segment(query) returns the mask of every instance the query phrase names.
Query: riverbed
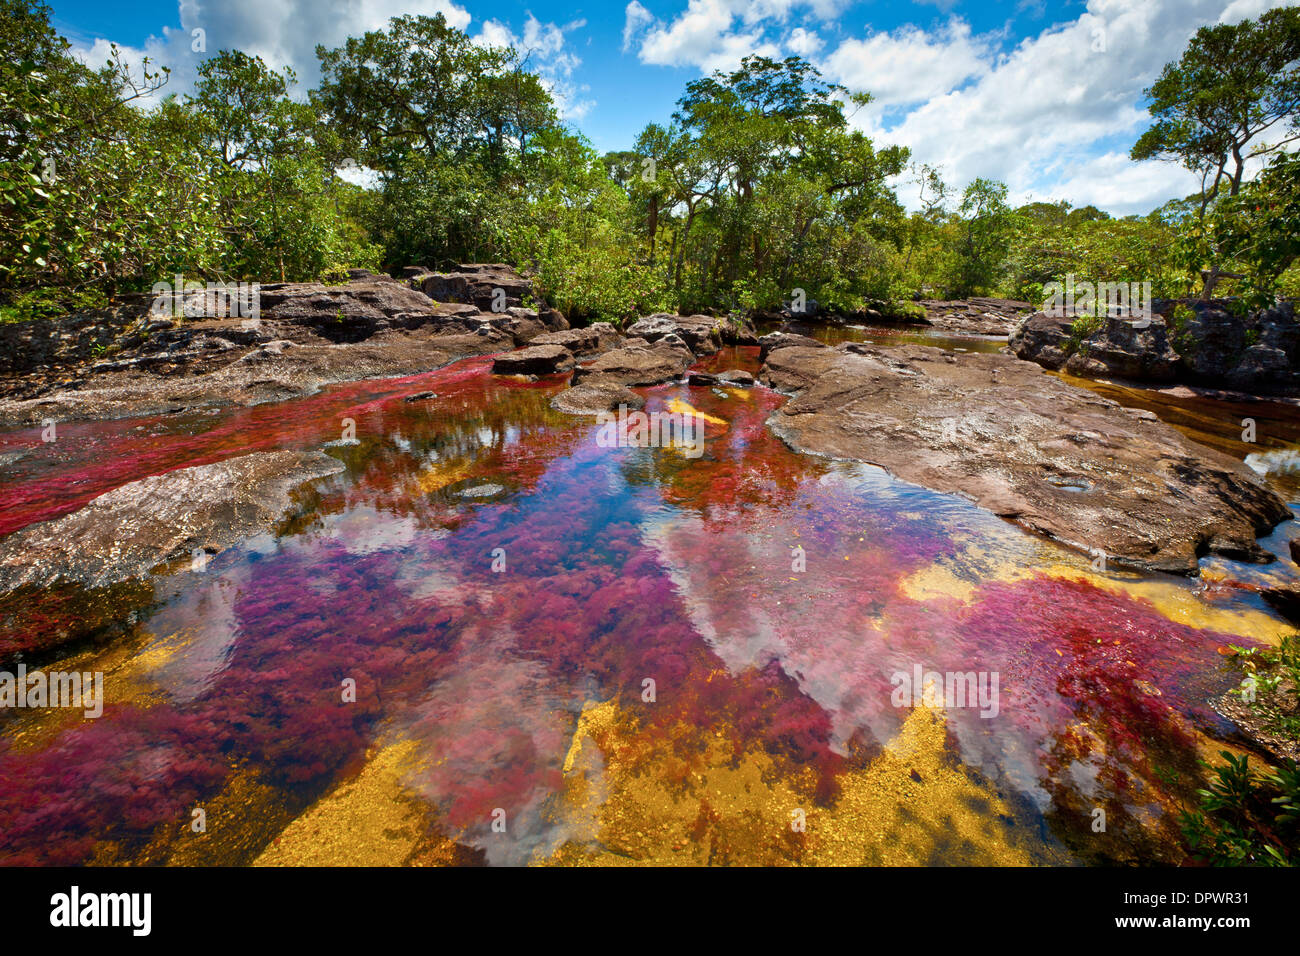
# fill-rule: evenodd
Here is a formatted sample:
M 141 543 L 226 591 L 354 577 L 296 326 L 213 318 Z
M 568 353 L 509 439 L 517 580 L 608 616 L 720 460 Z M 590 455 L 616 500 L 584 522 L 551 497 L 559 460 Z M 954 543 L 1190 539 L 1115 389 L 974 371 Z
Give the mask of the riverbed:
M 194 565 L 182 562 L 133 585 L 97 593 L 67 588 L 0 598 L 0 628 L 75 632 L 89 616 L 114 626 L 30 656 L 29 667 L 105 674 L 103 716 L 51 710 L 10 713 L 0 724 L 0 859 L 8 863 L 397 864 L 1064 864 L 1183 861 L 1177 818 L 1199 784 L 1199 758 L 1248 744 L 1212 703 L 1240 680 L 1222 652 L 1230 644 L 1273 643 L 1288 626 L 1259 596 L 1265 585 L 1294 582 L 1289 521 L 1262 542 L 1280 560 L 1264 567 L 1206 558 L 1199 578 L 1101 569 L 1087 556 L 1021 530 L 964 500 L 899 481 L 877 468 L 793 453 L 764 424 L 785 399 L 766 389 L 673 384 L 639 389 L 649 411 L 688 408 L 705 416 L 705 454 L 696 458 L 680 447 L 601 447 L 596 420 L 563 415 L 549 407 L 566 376 L 532 382 L 491 375 L 491 357 L 473 357 L 424 375 L 338 385 L 293 401 L 61 426 L 53 443 L 36 429 L 0 434 L 1 534 L 68 513 L 127 481 L 259 450 L 322 449 L 345 469 L 302 488 L 278 526 Z M 1300 413 L 1290 405 L 1188 397 L 1103 383 L 1073 382 L 1153 412 L 1191 437 L 1242 458 L 1300 442 Z M 996 707 L 920 688 L 902 705 L 897 691 L 919 674 L 996 676 Z M 847 328 L 843 339 L 995 351 L 1002 340 Z M 696 368 L 758 370 L 757 348 L 726 348 Z M 1268 478 L 1289 502 L 1299 495 L 1284 468 Z M 1239 441 L 1246 412 L 1257 421 L 1257 442 Z

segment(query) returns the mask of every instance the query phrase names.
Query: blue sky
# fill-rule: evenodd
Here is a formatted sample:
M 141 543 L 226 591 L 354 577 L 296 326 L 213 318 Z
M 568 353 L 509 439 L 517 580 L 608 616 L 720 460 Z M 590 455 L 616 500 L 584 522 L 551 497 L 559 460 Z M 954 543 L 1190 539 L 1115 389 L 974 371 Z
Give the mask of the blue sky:
M 185 90 L 201 55 L 191 51 L 193 29 L 204 29 L 209 53 L 230 46 L 261 55 L 271 66 L 293 65 L 306 87 L 316 82 L 314 46 L 380 27 L 394 14 L 445 12 L 451 21 L 484 42 L 515 45 L 547 81 L 568 120 L 602 150 L 628 148 L 645 123 L 667 120 L 686 83 L 754 52 L 805 55 L 836 83 L 875 94 L 878 100 L 853 120 L 880 142 L 908 145 L 915 161 L 941 165 L 945 178 L 959 189 L 978 175 L 1004 180 L 1016 200 L 1065 198 L 1078 205 L 1092 203 L 1119 214 L 1144 211 L 1195 188 L 1195 181 L 1171 164 L 1129 162 L 1126 150 L 1146 126 L 1142 92 L 1200 25 L 1253 17 L 1285 0 L 1008 0 L 1001 2 L 874 0 L 650 0 L 576 6 L 552 0 L 478 2 L 471 0 L 50 0 L 56 25 L 88 60 L 103 60 L 109 40 L 134 60 L 146 55 L 173 68 L 173 89 Z M 900 182 L 900 196 L 910 199 L 908 184 Z

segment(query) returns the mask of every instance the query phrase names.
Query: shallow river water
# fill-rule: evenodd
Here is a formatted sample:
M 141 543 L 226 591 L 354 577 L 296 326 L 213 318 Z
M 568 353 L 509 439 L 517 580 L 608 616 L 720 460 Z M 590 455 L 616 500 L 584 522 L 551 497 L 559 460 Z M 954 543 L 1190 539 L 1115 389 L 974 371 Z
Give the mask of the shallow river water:
M 0 861 L 67 863 L 665 863 L 999 864 L 1182 860 L 1176 816 L 1198 782 L 1198 760 L 1234 742 L 1233 727 L 1211 704 L 1238 681 L 1221 652 L 1228 643 L 1274 642 L 1287 625 L 1258 598 L 1261 586 L 1295 576 L 1289 560 L 1258 568 L 1207 559 L 1200 579 L 1093 570 L 1089 558 L 1017 529 L 964 500 L 898 481 L 876 468 L 793 454 L 763 424 L 784 399 L 768 390 L 672 386 L 642 389 L 650 411 L 688 406 L 708 416 L 705 449 L 601 447 L 598 424 L 549 409 L 562 377 L 530 383 L 491 376 L 489 358 L 472 358 L 423 376 L 342 385 L 298 401 L 170 416 L 61 426 L 53 445 L 34 430 L 0 435 L 0 534 L 74 510 L 103 492 L 144 476 L 265 449 L 324 449 L 346 470 L 309 486 L 277 528 L 211 558 L 99 594 L 64 588 L 0 601 L 0 648 L 34 632 L 76 633 L 87 619 L 112 622 L 114 635 L 30 658 L 50 670 L 103 671 L 108 702 L 98 720 L 53 710 L 9 714 L 0 725 Z M 1252 402 L 1259 443 L 1239 443 L 1241 406 L 1091 384 L 1239 457 L 1295 446 L 1300 418 L 1292 406 Z M 974 702 L 923 694 L 899 701 L 918 675 L 972 674 L 983 693 Z M 727 349 L 702 367 L 757 369 L 757 349 Z M 1264 543 L 1285 556 L 1290 521 Z M 1299 497 L 1284 470 L 1275 479 L 1289 500 Z M 343 418 L 356 421 L 356 440 L 341 440 Z M 863 330 L 864 338 L 891 345 L 891 332 Z M 1002 343 L 969 338 L 972 351 Z

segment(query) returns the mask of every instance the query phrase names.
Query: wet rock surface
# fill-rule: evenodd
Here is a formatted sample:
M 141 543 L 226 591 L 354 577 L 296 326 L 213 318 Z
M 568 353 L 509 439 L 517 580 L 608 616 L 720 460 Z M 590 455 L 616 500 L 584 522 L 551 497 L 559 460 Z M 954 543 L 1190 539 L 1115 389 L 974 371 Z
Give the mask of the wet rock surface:
M 32 525 L 0 539 L 0 594 L 25 586 L 47 587 L 69 583 L 89 588 L 101 588 L 145 575 L 157 566 L 176 559 L 191 559 L 196 549 L 212 555 L 247 537 L 269 529 L 290 506 L 294 489 L 308 481 L 344 471 L 343 463 L 322 452 L 258 452 L 210 464 L 180 469 L 122 485 L 63 517 Z
M 768 422 L 775 432 L 796 450 L 876 464 L 900 478 L 939 491 L 961 494 L 1008 520 L 1077 548 L 1104 553 L 1110 562 L 1150 570 L 1195 574 L 1198 557 L 1210 551 L 1256 562 L 1270 560 L 1255 538 L 1291 516 L 1285 503 L 1240 462 L 1192 442 L 1148 412 L 1131 409 L 1047 375 L 1034 365 L 1005 355 L 957 354 L 919 345 L 884 349 L 858 344 L 834 349 L 789 347 L 771 351 L 759 379 L 794 396 Z

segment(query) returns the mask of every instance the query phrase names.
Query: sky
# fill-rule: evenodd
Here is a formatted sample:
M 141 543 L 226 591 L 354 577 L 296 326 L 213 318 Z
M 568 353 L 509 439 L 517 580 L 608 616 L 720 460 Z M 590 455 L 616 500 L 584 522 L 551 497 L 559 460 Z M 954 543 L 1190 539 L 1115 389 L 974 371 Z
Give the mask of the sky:
M 601 150 L 629 149 L 647 122 L 667 122 L 688 81 L 733 66 L 749 53 L 804 56 L 828 79 L 876 98 L 851 119 L 880 145 L 905 144 L 916 162 L 939 166 L 946 182 L 960 189 L 978 176 L 1006 182 L 1013 202 L 1065 199 L 1076 206 L 1093 204 L 1116 215 L 1140 214 L 1197 189 L 1197 179 L 1174 163 L 1129 161 L 1128 149 L 1149 123 L 1143 93 L 1166 63 L 1177 59 L 1198 26 L 1252 18 L 1286 0 L 695 0 L 653 0 L 576 4 L 557 0 L 137 0 L 49 0 L 55 25 L 87 61 L 98 65 L 115 42 L 130 63 L 145 57 L 174 71 L 167 91 L 186 92 L 202 57 L 228 47 L 259 55 L 273 68 L 293 67 L 304 91 L 318 81 L 315 47 L 383 27 L 392 15 L 440 13 L 480 42 L 515 46 L 550 88 L 566 121 Z M 905 180 L 897 184 L 901 199 L 915 207 L 913 191 Z M 200 29 L 207 54 L 194 50 Z

